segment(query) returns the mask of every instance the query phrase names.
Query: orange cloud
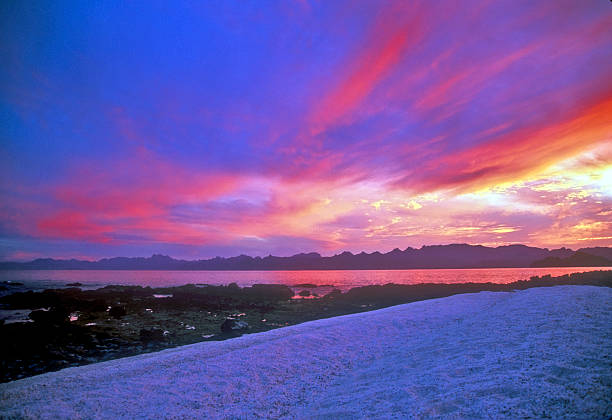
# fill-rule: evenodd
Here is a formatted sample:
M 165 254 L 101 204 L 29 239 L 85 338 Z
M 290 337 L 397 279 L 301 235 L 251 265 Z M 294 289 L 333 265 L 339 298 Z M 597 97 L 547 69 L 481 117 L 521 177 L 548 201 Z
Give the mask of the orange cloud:
M 430 163 L 424 172 L 409 175 L 396 182 L 397 186 L 420 192 L 436 190 L 453 190 L 457 192 L 464 192 L 484 189 L 492 185 L 519 180 L 526 177 L 533 176 L 555 163 L 573 156 L 599 143 L 609 142 L 612 135 L 612 95 L 607 94 L 600 101 L 578 112 L 573 116 L 561 122 L 549 124 L 539 128 L 526 128 L 506 134 L 492 141 L 484 143 L 455 154 L 441 158 Z

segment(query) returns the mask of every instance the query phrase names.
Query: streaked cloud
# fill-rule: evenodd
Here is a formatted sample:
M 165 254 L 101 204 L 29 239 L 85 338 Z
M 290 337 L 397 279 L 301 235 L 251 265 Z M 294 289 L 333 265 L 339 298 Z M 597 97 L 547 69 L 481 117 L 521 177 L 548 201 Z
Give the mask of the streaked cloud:
M 100 8 L 84 3 L 65 11 L 50 4 L 34 9 L 19 4 L 4 10 L 0 100 L 0 258 L 26 258 L 30 256 L 81 256 L 143 255 L 159 252 L 194 258 L 220 255 L 379 250 L 453 242 L 495 245 L 515 243 L 552 247 L 612 246 L 612 97 L 610 41 L 612 37 L 612 14 L 606 2 L 402 2 L 334 2 L 200 4 L 168 9 L 154 5 L 144 10 L 134 3 Z

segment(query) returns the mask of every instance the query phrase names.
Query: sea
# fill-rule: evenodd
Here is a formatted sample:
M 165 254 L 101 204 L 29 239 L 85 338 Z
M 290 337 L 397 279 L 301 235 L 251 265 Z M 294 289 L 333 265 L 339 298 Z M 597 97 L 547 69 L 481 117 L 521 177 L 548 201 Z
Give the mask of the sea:
M 70 284 L 80 283 L 82 289 L 93 289 L 111 285 L 135 285 L 157 287 L 178 286 L 188 284 L 228 285 L 233 282 L 242 287 L 257 284 L 283 284 L 297 289 L 316 286 L 320 290 L 336 288 L 345 291 L 354 287 L 370 285 L 397 284 L 487 282 L 504 284 L 520 280 L 527 280 L 531 277 L 547 275 L 557 276 L 573 273 L 600 270 L 610 270 L 610 267 L 564 267 L 560 268 L 494 268 L 472 269 L 423 269 L 401 270 L 340 270 L 302 271 L 139 271 L 123 270 L 0 270 L 0 283 L 3 287 L 2 295 L 19 291 L 69 287 Z

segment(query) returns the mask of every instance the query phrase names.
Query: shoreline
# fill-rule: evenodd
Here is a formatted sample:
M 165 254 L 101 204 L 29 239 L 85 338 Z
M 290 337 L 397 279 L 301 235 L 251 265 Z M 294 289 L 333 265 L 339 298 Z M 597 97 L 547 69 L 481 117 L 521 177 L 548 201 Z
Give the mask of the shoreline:
M 612 287 L 612 271 L 593 271 L 556 277 L 544 276 L 507 284 L 473 283 L 400 285 L 394 284 L 356 287 L 344 292 L 333 289 L 324 295 L 316 296 L 305 286 L 297 297 L 290 287 L 282 285 L 259 285 L 241 288 L 236 285 L 222 286 L 201 286 L 191 285 L 161 288 L 134 286 L 108 286 L 93 290 L 82 290 L 77 287 L 36 292 L 16 293 L 0 298 L 0 302 L 5 310 L 30 310 L 31 322 L 0 324 L 0 336 L 5 344 L 2 350 L 1 381 L 5 382 L 60 369 L 140 354 L 205 341 L 220 341 L 246 334 L 261 332 L 314 320 L 379 309 L 405 303 L 483 291 L 508 291 L 559 285 L 591 285 Z
M 50 373 L 0 385 L 0 413 L 8 417 L 85 418 L 163 418 L 167 413 L 186 418 L 240 418 L 244 417 L 293 418 L 297 413 L 310 418 L 562 418 L 608 418 L 612 412 L 609 376 L 611 314 L 608 308 L 612 293 L 608 287 L 558 286 L 499 293 L 472 293 L 390 307 L 375 311 L 319 320 L 257 334 L 249 334 L 234 340 L 202 343 Z
M 567 266 L 563 265 L 537 266 L 527 266 L 519 264 L 515 265 L 487 266 L 452 266 L 448 267 L 426 266 L 418 266 L 391 268 L 270 268 L 244 269 L 238 268 L 228 269 L 224 268 L 216 269 L 209 269 L 187 268 L 183 269 L 171 268 L 67 268 L 46 268 L 38 267 L 34 268 L 28 267 L 12 267 L 8 268 L 0 267 L 0 272 L 21 271 L 137 271 L 156 271 L 189 272 L 197 271 L 204 272 L 288 272 L 297 271 L 301 272 L 334 271 L 400 271 L 423 270 L 481 270 L 504 269 L 563 269 L 567 268 L 588 269 L 611 269 L 612 266 L 586 265 Z

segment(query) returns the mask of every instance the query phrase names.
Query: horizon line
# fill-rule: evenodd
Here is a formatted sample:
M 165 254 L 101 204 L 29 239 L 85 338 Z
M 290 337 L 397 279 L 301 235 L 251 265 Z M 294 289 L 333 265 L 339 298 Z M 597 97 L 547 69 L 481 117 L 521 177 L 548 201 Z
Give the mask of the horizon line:
M 191 259 L 178 258 L 167 254 L 158 253 L 154 253 L 150 255 L 130 256 L 114 256 L 95 258 L 89 258 L 84 256 L 64 257 L 41 256 L 26 260 L 8 260 L 0 259 L 0 263 L 17 263 L 22 264 L 42 260 L 69 261 L 98 262 L 105 260 L 120 258 L 136 259 L 137 258 L 152 258 L 156 256 L 167 257 L 177 261 L 185 261 L 189 262 L 219 259 L 228 259 L 240 257 L 249 257 L 254 259 L 275 258 L 290 258 L 302 255 L 307 255 L 316 254 L 322 258 L 329 258 L 345 254 L 350 254 L 354 256 L 364 254 L 368 255 L 377 254 L 385 255 L 395 251 L 406 252 L 408 249 L 419 250 L 430 247 L 446 247 L 464 245 L 462 246 L 478 247 L 494 249 L 517 246 L 529 248 L 535 248 L 549 251 L 560 250 L 569 250 L 573 252 L 588 248 L 611 248 L 611 246 L 589 247 L 584 247 L 576 249 L 564 246 L 556 247 L 542 247 L 516 243 L 494 246 L 489 246 L 481 244 L 457 243 L 450 243 L 446 244 L 421 245 L 419 248 L 410 246 L 403 248 L 396 247 L 386 252 L 377 250 L 370 252 L 363 251 L 358 252 L 344 251 L 340 251 L 331 255 L 324 255 L 319 252 L 314 251 L 306 252 L 300 252 L 295 254 L 284 256 L 274 255 L 270 253 L 265 256 L 255 256 L 242 253 L 230 256 L 198 257 Z

